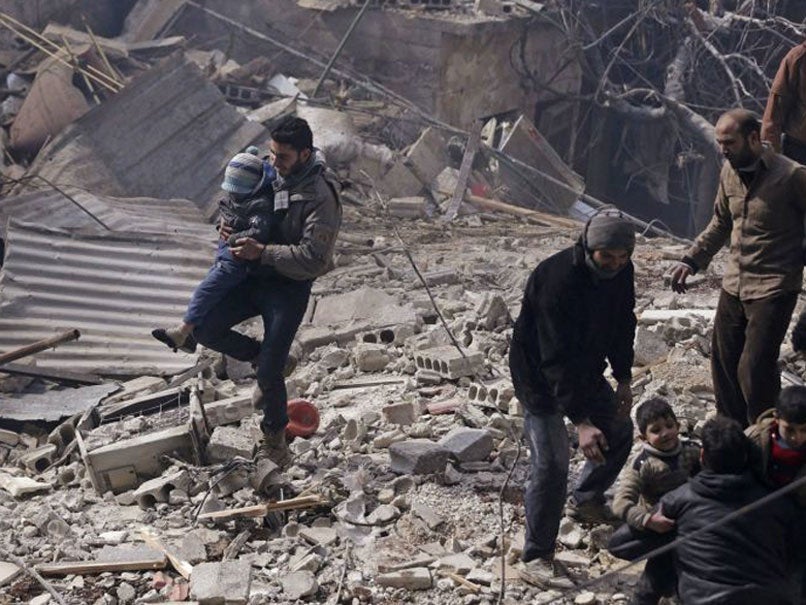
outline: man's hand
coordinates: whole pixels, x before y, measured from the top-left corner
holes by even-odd
[[[239,239],[235,242],[235,246],[231,248],[231,252],[234,257],[243,260],[256,260],[260,258],[265,247],[265,246],[254,239],[249,237]]]
[[[603,433],[595,426],[586,421],[577,425],[579,440],[579,446],[585,457],[592,462],[597,463],[604,463],[605,459],[604,454],[608,449],[607,441]]]
[[[616,389],[617,411],[618,415],[622,417],[628,417],[633,403],[633,397],[631,385],[631,381],[628,380],[623,382],[619,382]]]
[[[223,217],[221,217],[219,225],[219,231],[220,239],[227,241],[232,233],[232,227],[228,225],[225,221]]]
[[[658,533],[666,533],[674,529],[675,525],[675,521],[663,515],[662,509],[660,509],[651,515],[645,526],[646,528]]]
[[[673,291],[677,293],[683,293],[687,290],[686,281],[687,277],[692,274],[692,268],[686,263],[682,262],[678,262],[671,271],[671,286]]]

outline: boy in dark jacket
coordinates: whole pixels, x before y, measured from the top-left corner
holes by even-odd
[[[632,559],[645,553],[648,549],[636,550],[637,540],[651,544],[650,549],[667,542],[667,538],[660,537],[674,529],[674,522],[656,509],[661,496],[683,484],[700,469],[700,448],[698,444],[679,438],[679,424],[670,404],[661,398],[652,398],[641,404],[636,413],[636,420],[643,444],[641,451],[626,465],[620,476],[612,507],[614,514],[626,522],[612,537],[608,548],[613,555],[625,559]],[[676,582],[671,552],[648,560],[632,600],[633,605],[656,605],[662,596],[672,596]],[[646,535],[651,531],[659,535],[656,541]]]
[[[172,328],[165,329],[159,328],[152,331],[154,337],[174,349],[191,353],[195,351],[197,343],[193,335],[193,328],[200,324],[209,311],[232,289],[244,280],[253,264],[233,257],[230,250],[238,239],[250,237],[264,244],[268,243],[274,206],[274,198],[272,186],[276,174],[272,165],[258,158],[258,148],[251,146],[243,153],[237,154],[228,162],[221,187],[228,195],[219,202],[219,213],[222,225],[227,225],[233,233],[227,238],[220,238],[214,264],[204,279],[197,287],[192,296],[182,323]]]
[[[589,220],[577,244],[539,263],[527,282],[521,311],[514,328],[508,361],[516,394],[526,409],[524,432],[531,451],[531,468],[525,492],[526,532],[521,579],[542,586],[562,584],[568,580],[556,577],[553,558],[567,487],[569,463],[569,439],[564,420],[566,416],[577,426],[579,448],[587,459],[569,502],[569,514],[581,521],[597,522],[611,515],[605,506],[604,491],[613,483],[627,458],[632,442],[632,423],[628,415],[633,400],[630,386],[635,326],[633,268],[630,258],[635,244],[634,227],[619,214],[597,214]],[[618,385],[615,392],[603,375],[608,360]]]
[[[750,511],[714,529],[706,531],[680,543],[675,550],[675,560],[678,573],[678,593],[684,605],[782,605],[794,602],[788,574],[792,558],[796,513],[794,504],[788,497],[774,499],[762,507]],[[685,538],[767,495],[768,491],[749,470],[750,443],[737,422],[724,417],[717,417],[707,422],[702,431],[702,470],[686,484],[665,495],[661,500],[661,512],[676,523],[678,538]]]

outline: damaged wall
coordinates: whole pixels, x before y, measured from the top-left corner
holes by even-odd
[[[522,59],[531,69],[548,70],[554,89],[575,93],[579,88],[580,74],[577,62],[570,62],[558,77],[553,77],[563,53],[564,38],[548,23],[520,17],[498,18],[438,11],[417,12],[414,20],[412,10],[386,9],[369,9],[345,46],[340,64],[352,64],[356,70],[373,78],[442,120],[464,128],[476,117],[516,110],[531,116],[538,92],[523,87],[522,75],[515,66]],[[254,0],[235,5],[221,0],[214,0],[204,5],[326,62],[356,14],[357,7],[328,12],[300,8],[293,0]],[[317,77],[321,68],[289,56],[270,44],[243,33],[210,15],[188,6],[175,21],[169,32],[195,37],[201,47],[222,49],[242,64],[255,56],[266,56],[285,72],[301,76]]]

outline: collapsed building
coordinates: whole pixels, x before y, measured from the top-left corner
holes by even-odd
[[[513,567],[523,543],[521,489],[528,466],[520,441],[524,413],[508,379],[507,348],[526,277],[536,263],[572,242],[589,207],[622,195],[614,165],[655,192],[650,213],[626,197],[625,206],[649,222],[661,205],[672,206],[673,174],[675,147],[646,144],[664,139],[675,105],[600,107],[601,99],[585,99],[591,78],[556,19],[565,8],[557,2],[368,2],[360,7],[329,0],[233,3],[143,0],[121,4],[72,2],[34,14],[29,3],[0,2],[7,90],[3,103],[0,316],[0,603],[267,603],[303,601],[461,603],[521,602],[624,603],[638,577],[636,569],[609,575],[608,526],[585,527],[564,518],[558,555],[582,581],[604,576],[590,591],[539,591],[519,582]],[[319,409],[318,431],[293,440],[294,463],[287,471],[252,461],[258,418],[249,400],[254,370],[232,359],[172,352],[151,338],[149,329],[177,318],[214,255],[216,195],[226,160],[252,143],[265,150],[271,127],[287,114],[304,117],[342,182],[345,217],[333,272],[319,279],[293,348],[299,363],[287,380],[291,397]],[[653,238],[650,225],[635,254],[639,322],[633,388],[640,399],[659,394],[670,399],[687,432],[695,434],[715,405],[707,365],[721,256],[684,297],[672,297],[661,277],[685,249],[679,237]],[[683,224],[711,205],[713,182],[693,184]],[[615,3],[591,3],[606,25],[623,18]],[[712,151],[702,138],[686,157],[707,167]],[[784,352],[791,381],[804,374],[806,364]],[[659,168],[630,164],[656,153],[666,155]],[[580,145],[621,130],[620,144]],[[703,13],[703,20],[732,19],[739,13]],[[653,116],[650,121],[624,121],[635,110]],[[259,335],[258,323],[242,328]]]

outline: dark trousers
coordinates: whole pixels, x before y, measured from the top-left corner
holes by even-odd
[[[775,405],[780,389],[780,373],[777,365],[780,347],[797,300],[796,292],[778,294],[761,299],[743,302],[738,298],[722,290],[719,298],[712,339],[711,364],[717,410],[720,414],[735,419],[744,427],[755,422],[757,415]]]
[[[207,315],[230,291],[247,278],[250,263],[237,260],[233,257],[227,244],[220,240],[214,263],[206,276],[194,291],[183,319],[187,323],[197,326],[201,323]]]
[[[674,595],[676,591],[677,578],[672,550],[648,559],[643,572],[636,587],[631,603],[633,605],[657,605],[661,597],[666,597]],[[640,531],[626,524],[615,531],[608,545],[608,550],[613,556],[627,560],[633,560],[655,549],[670,543],[676,536],[675,531],[661,534],[650,531]]]
[[[196,339],[205,346],[242,361],[258,360],[257,381],[262,394],[259,404],[265,414],[260,426],[265,433],[273,433],[283,429],[288,424],[287,409],[287,394],[283,372],[294,337],[306,311],[312,283],[278,278],[251,276],[242,282],[242,287],[230,291],[219,303],[214,306],[194,332]],[[264,335],[262,343],[233,330],[233,326],[247,319],[259,315],[263,319]]]
[[[569,439],[562,414],[536,415],[527,411],[525,421],[524,432],[531,454],[529,476],[525,491],[526,536],[522,559],[527,562],[539,557],[546,558],[553,556],[567,492],[569,464],[570,460]],[[603,378],[600,384],[590,398],[589,415],[591,422],[604,433],[609,446],[603,465],[586,462],[575,486],[572,496],[578,504],[590,501],[604,501],[604,493],[613,483],[627,459],[632,443],[633,426],[630,419],[616,416],[615,393]]]

